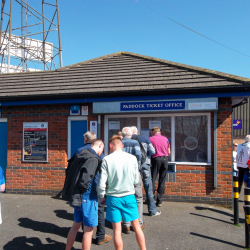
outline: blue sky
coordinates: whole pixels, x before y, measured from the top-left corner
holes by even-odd
[[[116,52],[126,51],[199,67],[210,69],[250,78],[250,17],[249,13],[250,7],[250,0],[244,0],[150,0],[110,0],[59,0],[61,35],[63,54],[63,66],[72,64]],[[243,55],[222,46],[194,33],[171,21],[167,18],[172,19],[205,36],[249,56]],[[38,0],[27,0],[32,6],[38,7]],[[47,2],[56,2],[53,0],[47,0]],[[56,38],[52,36],[51,43]]]

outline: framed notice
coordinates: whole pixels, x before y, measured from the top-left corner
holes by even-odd
[[[161,121],[149,121],[149,129],[152,129],[154,127],[159,127],[157,128],[161,129]]]
[[[109,130],[120,130],[120,121],[109,121]]]
[[[88,106],[83,106],[81,107],[82,111],[82,115],[88,115]]]
[[[28,162],[47,162],[48,160],[48,122],[29,122],[27,123],[23,123],[23,161]]]
[[[97,121],[90,121],[90,132],[92,132],[96,134],[97,137]]]

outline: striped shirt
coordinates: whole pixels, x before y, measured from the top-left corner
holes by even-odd
[[[135,140],[125,137],[122,139],[123,147],[122,151],[126,152],[133,155],[137,158],[139,168],[140,170],[141,160],[141,156],[140,147],[139,143]]]

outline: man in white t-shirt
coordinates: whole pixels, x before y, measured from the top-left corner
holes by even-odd
[[[239,171],[238,173],[239,189],[239,194],[241,191],[241,189],[245,172],[249,171],[248,170],[248,167],[247,162],[250,158],[250,135],[247,135],[245,138],[245,143],[239,144],[237,148],[237,167]]]

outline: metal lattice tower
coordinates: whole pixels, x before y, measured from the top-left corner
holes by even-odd
[[[62,63],[62,54],[60,34],[58,0],[47,0],[47,3],[43,0],[2,0],[1,10],[0,33],[0,73],[15,72],[24,72],[36,70],[52,70],[63,66]],[[30,2],[37,5],[32,7]],[[22,15],[18,17],[18,11]],[[49,42],[51,39],[54,43]],[[40,6],[37,7],[38,2]],[[13,27],[13,23],[16,27]]]

